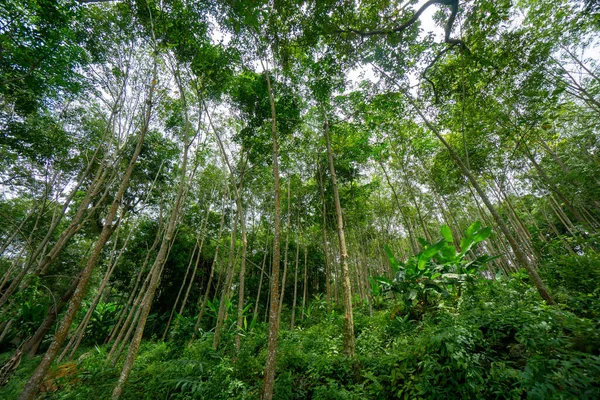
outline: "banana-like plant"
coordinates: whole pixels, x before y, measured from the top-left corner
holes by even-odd
[[[379,287],[374,292],[391,292],[399,295],[408,308],[412,308],[417,302],[426,303],[431,294],[435,292],[445,296],[450,296],[450,292],[454,287],[460,296],[460,286],[471,276],[477,273],[484,264],[498,257],[483,255],[470,262],[466,257],[477,243],[482,242],[490,236],[492,228],[486,227],[482,228],[480,222],[475,222],[467,230],[460,242],[460,251],[455,248],[451,231],[447,224],[441,227],[442,238],[433,244],[419,237],[423,250],[411,257],[404,263],[397,260],[388,246],[384,246],[385,251],[394,275],[392,280],[382,277],[374,277],[371,283],[378,283]]]

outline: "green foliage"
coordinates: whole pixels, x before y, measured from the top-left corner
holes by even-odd
[[[75,1],[40,0],[13,1],[9,0],[0,4],[0,14],[2,18],[2,26],[0,30],[0,46],[2,53],[0,60],[0,94],[3,99],[3,107],[6,100],[14,106],[18,114],[27,114],[35,111],[47,97],[59,97],[62,92],[77,91],[81,85],[80,76],[75,72],[78,66],[85,64],[87,58],[81,44],[85,35],[84,30],[77,22],[86,12],[77,8]],[[5,114],[2,109],[0,115]]]
[[[115,323],[120,309],[117,304],[109,302],[110,303],[99,302],[91,316],[86,329],[86,338],[93,343],[101,343],[106,339]]]
[[[567,309],[575,314],[589,318],[600,318],[600,255],[592,252],[588,254],[573,256],[558,256],[548,260],[541,265],[541,274],[545,280],[552,289],[559,302]]]
[[[547,283],[553,287],[561,287],[573,292],[588,293],[596,292],[600,287],[600,254],[594,252],[579,256],[561,256],[555,257],[543,263],[541,271]]]
[[[491,233],[491,227],[482,228],[480,222],[475,222],[467,230],[461,241],[461,252],[454,247],[452,234],[448,226],[444,225],[441,229],[442,239],[432,244],[420,238],[423,250],[412,257],[405,263],[398,261],[388,246],[383,246],[394,275],[393,281],[382,277],[374,278],[382,287],[386,291],[390,291],[400,296],[405,306],[411,311],[417,304],[426,308],[437,295],[448,297],[453,286],[459,288],[466,281],[468,277],[474,275],[483,265],[496,257],[481,256],[472,261],[468,261],[466,257],[476,244],[488,238]],[[374,293],[378,293],[378,288]]]
[[[39,284],[39,280],[34,280],[31,286],[15,295],[14,302],[11,306],[6,308],[0,317],[0,322],[7,323],[12,320],[12,322],[2,343],[6,345],[12,340],[16,338],[20,340],[26,338],[35,333],[37,329],[44,320],[51,305],[48,300],[46,293],[49,289]]]
[[[500,398],[591,399],[600,397],[600,328],[597,321],[579,317],[568,311],[545,305],[520,274],[499,280],[474,279],[465,283],[463,293],[457,302],[431,311],[415,322],[390,317],[391,307],[371,314],[355,310],[356,357],[351,360],[343,356],[342,339],[343,314],[321,314],[320,319],[302,320],[294,331],[284,330],[280,333],[275,397],[281,399],[441,398],[458,399]],[[212,351],[212,335],[206,334],[190,344],[186,341],[160,342],[144,342],[124,395],[124,399],[259,399],[267,345],[267,326],[259,323],[254,330],[246,333],[239,353],[233,353],[233,342],[227,342],[219,352]],[[77,361],[76,384],[68,384],[60,391],[46,394],[49,399],[109,398],[121,366],[114,368],[105,363],[106,346],[86,349]],[[9,399],[17,397],[21,386],[35,365],[35,361],[21,365],[10,385],[0,391],[0,397]]]

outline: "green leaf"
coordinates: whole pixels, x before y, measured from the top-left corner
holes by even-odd
[[[476,232],[480,229],[481,225],[482,224],[478,221],[476,221],[467,229],[466,234],[467,237],[470,237]],[[461,246],[462,248],[462,245]]]
[[[424,270],[427,262],[429,261],[429,258],[424,257],[422,253],[419,257],[418,262],[418,269],[420,270]]]
[[[487,227],[479,230],[473,235],[473,239],[475,243],[481,242],[482,241],[486,239],[490,236],[492,230],[491,227]]]
[[[439,261],[445,264],[448,263],[455,261],[456,257],[456,249],[451,245],[447,245],[440,249],[439,253],[442,257],[439,257]]]
[[[381,290],[375,278],[371,277],[369,277],[369,282],[371,287],[372,295],[374,296],[378,296],[381,294]]]
[[[417,265],[419,270],[424,270],[427,263],[434,255],[438,253],[438,251],[446,245],[445,239],[443,239],[424,249],[418,256],[418,263]]]
[[[446,242],[442,239],[424,250],[421,254],[428,259],[432,257],[445,246],[446,246]]]
[[[441,228],[441,233],[444,238],[447,241],[445,242],[452,243],[453,241],[453,237],[450,228],[447,226],[449,225],[443,224]]]
[[[393,284],[394,283],[390,280],[386,278],[382,277],[374,277],[373,279],[377,282],[378,282],[387,286],[392,286]]]
[[[471,262],[470,262],[465,266],[468,268],[473,267],[478,268],[491,261],[500,257],[500,255],[492,256],[484,255],[479,257],[475,260]]]
[[[460,248],[461,246],[461,251],[460,255],[463,256],[469,251],[474,243],[472,237],[465,237],[461,239]]]
[[[426,288],[431,289],[441,294],[447,295],[447,291],[439,285],[437,283],[431,282],[425,282],[424,285]]]

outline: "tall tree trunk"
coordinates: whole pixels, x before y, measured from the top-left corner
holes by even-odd
[[[64,294],[48,313],[45,319],[38,328],[35,333],[27,342],[23,347],[23,351],[30,357],[34,357],[45,336],[50,330],[57,318],[73,295],[77,287],[79,280],[79,276],[72,281],[70,286]]]
[[[266,262],[268,252],[269,244],[269,238],[270,238],[267,234],[267,238],[265,246],[261,269],[260,277],[255,304],[253,315],[253,321],[256,321],[258,316],[258,309],[259,305],[262,286],[264,273],[265,272]]]
[[[291,330],[294,330],[296,310],[297,298],[297,290],[298,274],[299,258],[300,244],[298,240],[296,242],[296,256],[295,261],[294,284],[294,291],[292,308],[291,323]],[[302,234],[302,230],[299,225],[300,234],[300,238]]]
[[[308,293],[308,288],[307,283],[308,285],[307,263],[307,258],[308,254],[307,247],[306,243],[304,243],[304,271],[303,290],[302,309],[302,313],[301,318],[304,320],[307,301]]]
[[[216,137],[223,160],[224,159],[229,171],[231,183],[234,189],[237,211],[239,215],[242,239],[242,250],[240,271],[239,278],[239,295],[237,327],[239,333],[242,328],[243,311],[245,283],[246,258],[247,250],[247,240],[244,209],[241,195],[243,178],[243,167],[238,185],[235,178],[234,171],[230,163],[222,141],[217,129],[215,128],[205,103],[204,108],[208,117],[209,123]],[[216,350],[218,344],[220,332],[220,327],[219,323],[222,323],[221,316],[221,303],[220,306],[219,316],[217,320],[218,329],[215,330],[214,342],[213,345]],[[238,333],[235,340],[236,349],[239,350],[240,344],[240,336]],[[243,154],[243,146],[242,148],[242,156]]]
[[[351,286],[348,268],[348,257],[344,232],[343,218],[337,183],[337,179],[335,169],[329,134],[329,124],[326,110],[324,110],[324,133],[326,144],[329,167],[336,211],[337,221],[337,227],[339,243],[343,301],[344,311],[344,352],[346,356],[353,357],[355,352],[352,301],[351,290]]]
[[[163,332],[162,337],[163,342],[166,337],[174,314],[180,299],[182,293],[186,285],[188,275],[196,258],[196,251],[198,250],[199,242],[199,238],[196,238],[192,253],[191,253],[184,277],[179,289],[178,293],[171,309],[171,311]]]
[[[405,183],[411,199],[416,210],[418,219],[426,239],[430,242],[432,242],[432,237],[422,215],[421,210],[413,191],[411,185],[409,181],[406,173],[403,168],[403,174]]]
[[[234,218],[233,224],[233,228],[231,232],[231,237],[229,255],[225,281],[222,288],[217,317],[212,346],[215,351],[218,347],[222,326],[226,318],[226,313],[227,303],[229,300],[229,295],[233,279],[236,258],[235,256],[238,218],[240,218],[240,210],[238,209]]]
[[[291,209],[290,208],[291,202],[290,189],[291,181],[291,177],[288,177],[287,200],[287,210],[286,233],[284,255],[284,265],[282,277],[281,282],[281,289],[278,314],[281,316],[282,308],[284,300],[288,261],[289,238],[290,224]]]
[[[194,281],[201,258],[202,254],[203,247],[207,234],[207,228],[209,217],[210,209],[210,205],[208,205],[203,224],[202,231],[202,237],[196,259],[193,271],[183,299],[179,310],[179,314],[183,315],[186,304]]]
[[[247,253],[247,241],[245,223],[245,214],[243,209],[240,210],[242,241],[242,250],[240,268],[239,277],[237,321],[237,333],[235,337],[235,346],[237,351],[239,352],[241,344],[241,333],[243,330],[243,315],[245,292],[246,257]]]
[[[156,272],[156,270],[162,268],[162,266],[153,262],[148,274],[139,293],[135,300],[134,305],[130,312],[126,321],[123,325],[120,332],[111,349],[106,359],[112,359],[112,366],[114,367],[118,360],[125,346],[129,341],[130,337],[137,325],[138,319],[140,315],[140,310],[148,285],[150,284],[151,278]],[[168,259],[174,243],[172,240],[171,242],[164,260]],[[127,332],[124,339],[123,334]],[[176,237],[177,231],[174,234]],[[165,236],[163,234],[163,241]],[[166,227],[165,228],[165,234],[166,232]]]
[[[279,285],[280,251],[281,218],[280,189],[280,181],[278,157],[278,144],[275,102],[269,72],[266,68],[264,68],[266,77],[271,111],[271,126],[273,145],[273,167],[274,189],[274,225],[273,254],[271,278],[270,293],[269,326],[267,357],[265,367],[262,395],[262,400],[271,400],[273,396],[279,326]]]
[[[214,277],[214,273],[217,265],[219,253],[221,239],[224,227],[225,219],[225,201],[227,197],[224,192],[222,198],[221,215],[220,224],[216,242],[215,252],[212,264],[210,270],[209,277],[206,288],[204,297],[202,298],[202,302],[199,310],[198,317],[195,324],[194,333],[192,336],[192,341],[195,337],[195,333],[200,326],[209,297],[212,283]]]
[[[395,188],[392,184],[388,174],[382,162],[379,162],[380,167],[381,167],[389,187],[392,191],[399,212],[408,231],[410,244],[414,254],[418,254],[418,248],[415,234],[414,233],[414,229],[410,220],[405,213],[400,202]]]
[[[138,274],[133,288],[127,302],[120,315],[117,323],[104,343],[110,343],[115,337],[115,336],[120,329],[125,315],[128,315],[128,319],[131,314],[130,307],[133,301],[137,299],[137,289],[141,280],[141,278],[149,262],[151,256],[161,240],[160,240],[163,235],[163,211],[161,206],[159,215],[159,219],[157,231],[153,243],[149,249],[147,248],[146,256]],[[144,288],[146,284],[146,279],[143,284]]]
[[[319,164],[317,170],[321,197],[322,207],[321,211],[322,217],[322,227],[323,249],[325,268],[326,297],[327,308],[328,314],[331,310],[332,301],[331,278],[331,263],[329,257],[329,252],[327,238],[327,213],[324,189],[323,172]]]
[[[72,349],[68,359],[71,360],[80,344],[92,315],[101,299],[104,291],[114,270],[127,246],[132,233],[133,229],[130,230],[124,243],[114,260],[112,258],[116,252],[116,248],[118,241],[120,227],[119,223],[115,237],[113,250],[111,253],[111,259],[108,264],[106,273],[99,287],[96,295],[86,314],[70,340],[63,350],[56,363],[60,363],[67,353],[70,347]]]
[[[536,161],[534,157],[528,148],[525,148],[524,152],[526,156],[535,168],[542,179],[546,184],[552,192],[554,192],[563,203],[564,205],[574,218],[584,226],[584,227],[593,231],[594,230],[589,223],[581,214],[575,207],[572,203],[564,194],[551,180],[546,173]]]

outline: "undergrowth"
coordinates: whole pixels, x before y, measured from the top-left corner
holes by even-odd
[[[284,330],[280,332],[275,399],[375,399],[390,398],[413,399],[479,399],[483,398],[580,399],[600,399],[600,338],[598,321],[572,312],[570,306],[552,307],[545,305],[527,282],[524,273],[499,280],[478,280],[468,283],[458,300],[445,300],[429,307],[419,319],[411,319],[411,314],[393,299],[387,300],[371,315],[368,305],[356,306],[355,313],[356,357],[350,360],[343,355],[342,341],[343,314],[338,310],[327,312],[320,299],[315,299],[312,306],[316,311],[299,321],[294,331]],[[184,340],[144,341],[124,395],[124,399],[256,399],[260,397],[267,342],[267,326],[259,324],[243,338],[240,353],[234,353],[233,331],[226,334],[220,351],[212,351],[212,333],[204,333],[191,344]],[[109,399],[121,367],[120,363],[113,367],[106,363],[106,346],[83,349],[76,358],[77,367],[74,373],[61,379],[54,390],[43,394],[42,399]],[[23,361],[10,383],[0,391],[0,398],[15,399],[40,358]]]

